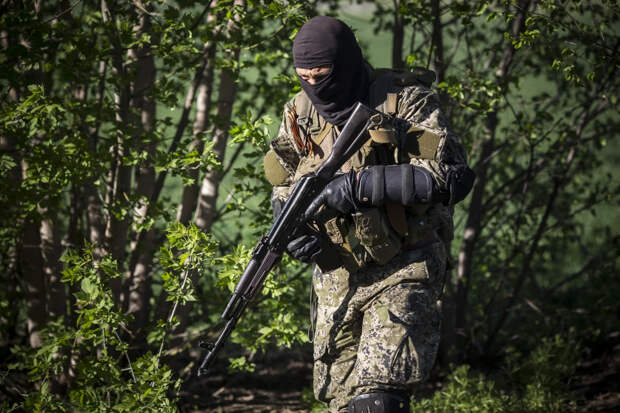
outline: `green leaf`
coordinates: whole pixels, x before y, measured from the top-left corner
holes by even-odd
[[[87,295],[88,293],[89,298],[92,299],[96,298],[98,294],[98,288],[96,284],[92,280],[88,278],[84,278],[81,282],[80,286],[83,292],[84,291]]]

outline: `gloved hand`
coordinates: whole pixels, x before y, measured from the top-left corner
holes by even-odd
[[[325,205],[331,208],[335,209],[344,214],[351,212],[359,207],[354,191],[356,178],[356,174],[353,170],[348,173],[340,175],[333,179],[329,183],[317,197],[309,206],[305,214],[306,218],[312,217],[321,206]]]
[[[333,179],[309,206],[305,214],[306,219],[314,215],[321,205],[325,205],[344,214],[357,210],[361,207],[380,206],[388,202],[404,205],[410,205],[434,203],[444,201],[445,196],[439,193],[431,175],[427,170],[407,164],[385,166],[381,165],[375,166],[362,170],[357,173],[352,171],[346,174],[340,175]]]
[[[307,263],[312,262],[321,252],[321,241],[319,237],[315,235],[303,235],[294,239],[287,244],[287,252],[294,258]]]

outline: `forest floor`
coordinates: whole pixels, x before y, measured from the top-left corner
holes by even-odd
[[[292,412],[310,412],[313,399],[311,390],[312,380],[312,359],[310,351],[300,352],[272,352],[256,364],[256,371],[249,373],[223,373],[224,364],[217,365],[213,375],[204,379],[193,380],[183,386],[184,390],[181,396],[181,408],[183,412],[239,413],[244,412],[258,413],[269,412],[285,413]],[[620,412],[620,332],[605,343],[590,347],[579,364],[575,374],[571,379],[570,390],[575,404],[574,413],[605,413]]]
[[[182,386],[184,391],[181,395],[182,402],[181,407],[183,412],[212,412],[216,413],[267,412],[285,413],[290,412],[311,412],[312,397],[312,355],[310,350],[302,352],[295,352],[287,351],[271,353],[255,364],[257,369],[253,372],[243,372],[227,373],[223,371],[225,364],[217,363],[214,369],[214,374],[202,380],[198,379]]]
[[[606,343],[591,347],[586,357],[581,360],[575,374],[571,380],[571,391],[577,403],[576,413],[603,413],[620,412],[620,331],[609,335]]]

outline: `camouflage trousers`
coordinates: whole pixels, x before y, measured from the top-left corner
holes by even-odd
[[[327,273],[315,272],[313,282],[317,297],[316,326],[314,337],[314,391],[316,399],[329,403],[329,412],[346,412],[348,401],[357,395],[374,392],[395,392],[410,395],[413,386],[427,377],[434,363],[438,348],[441,322],[437,302],[441,295],[446,273],[446,251],[443,243],[439,242],[423,248],[403,253],[384,266],[374,265],[352,274],[340,269]]]

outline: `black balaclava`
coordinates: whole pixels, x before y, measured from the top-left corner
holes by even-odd
[[[308,69],[321,66],[333,65],[330,74],[313,85],[299,78],[301,86],[321,116],[329,122],[338,126],[343,126],[353,110],[356,101],[363,101],[367,96],[369,84],[369,74],[360,48],[351,29],[344,23],[337,19],[325,16],[319,16],[311,19],[303,25],[295,37],[293,47],[294,67]]]

